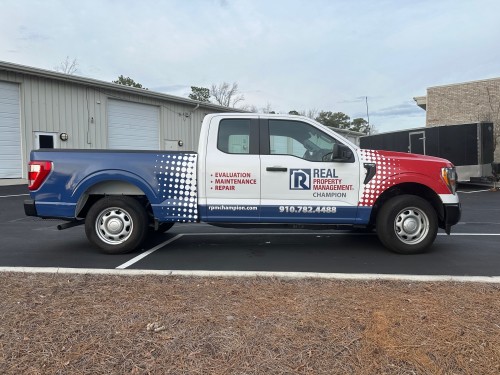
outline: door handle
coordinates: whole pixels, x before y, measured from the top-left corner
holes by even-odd
[[[266,167],[266,171],[275,172],[287,172],[288,169],[285,167]]]

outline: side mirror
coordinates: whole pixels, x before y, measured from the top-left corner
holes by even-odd
[[[349,162],[353,161],[353,154],[350,148],[342,144],[336,143],[334,143],[332,151],[332,161],[343,162]]]

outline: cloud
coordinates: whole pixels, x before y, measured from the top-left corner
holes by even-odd
[[[352,99],[348,99],[342,100],[335,102],[338,104],[348,104],[353,103],[364,102],[366,99],[365,95],[360,97],[356,97]]]
[[[381,133],[398,130],[416,128],[425,126],[426,112],[417,106],[414,101],[405,101],[399,104],[380,108],[381,109],[370,110],[370,123],[374,124],[377,131]]]
[[[30,30],[26,27],[21,25],[18,29],[19,35],[17,38],[18,40],[29,41],[37,43],[47,41],[51,39],[50,37],[44,34],[34,31]]]
[[[285,3],[262,0],[152,1],[148,5],[132,0],[88,0],[77,5],[63,0],[44,1],[24,0],[3,2],[0,14],[0,52],[15,63],[49,69],[68,56],[77,58],[83,74],[109,82],[121,74],[130,76],[151,90],[187,97],[191,85],[209,87],[212,83],[237,82],[246,99],[244,104],[262,107],[269,103],[278,111],[317,109],[344,112],[352,118],[367,116],[365,99],[367,95],[370,119],[381,129],[394,130],[398,128],[425,125],[425,112],[410,99],[417,95],[423,95],[427,87],[499,76],[500,49],[493,48],[500,38],[500,24],[497,20],[500,7],[498,0],[484,0],[481,7],[473,2],[423,0],[415,2],[360,0],[356,2],[320,0],[309,2],[290,0]],[[489,27],[478,27],[477,20]]]
[[[379,109],[371,112],[369,116],[378,117],[395,117],[399,116],[414,117],[420,117],[425,115],[425,111],[418,107],[415,102],[406,101],[400,104]]]

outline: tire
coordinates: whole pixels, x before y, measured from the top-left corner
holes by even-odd
[[[151,225],[149,228],[149,232],[152,233],[162,233],[166,232],[170,229],[171,229],[174,224],[174,222],[163,222],[158,224],[158,228],[156,231]]]
[[[401,195],[393,198],[386,202],[381,208],[377,216],[376,228],[378,236],[383,245],[393,252],[404,254],[415,254],[425,252],[432,244],[436,237],[438,229],[438,221],[436,212],[430,203],[418,196],[410,195]]]
[[[166,232],[173,227],[174,223],[175,222],[164,222],[159,224],[158,229],[156,232],[158,233],[162,233]]]
[[[123,196],[121,197],[106,197],[98,201],[90,208],[85,221],[85,232],[90,242],[98,247],[104,252],[110,254],[123,254],[134,250],[142,243],[146,236],[148,225],[148,218],[147,213],[143,206],[136,200],[130,197]]]

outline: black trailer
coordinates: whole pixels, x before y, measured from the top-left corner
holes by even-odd
[[[360,138],[360,147],[367,149],[377,149],[413,153],[441,157],[451,161],[457,168],[458,180],[464,182],[478,182],[492,176],[492,164],[494,157],[493,123],[479,123],[439,126],[409,129],[400,131],[365,136]]]

